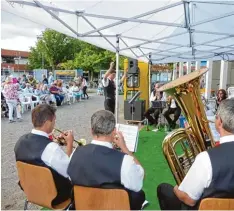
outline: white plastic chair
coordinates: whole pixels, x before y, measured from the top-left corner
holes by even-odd
[[[21,110],[23,114],[25,110],[28,110],[28,107],[31,106],[32,100],[32,98],[28,96],[27,97],[23,95],[19,95],[19,99],[21,104]]]
[[[40,103],[40,97],[31,93],[24,93],[22,94],[26,97],[30,97],[31,99],[31,111],[35,106],[36,105]],[[36,100],[32,100],[32,96],[36,97]]]
[[[72,94],[74,93],[69,93],[69,97],[72,103],[75,103],[76,99],[76,97]]]
[[[234,98],[234,87],[229,87],[227,90],[229,100],[231,98]]]

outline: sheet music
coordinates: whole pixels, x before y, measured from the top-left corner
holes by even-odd
[[[124,137],[125,142],[127,147],[131,152],[135,152],[137,151],[138,139],[138,134],[139,134],[138,130],[138,126],[128,125],[121,124],[117,124],[116,128],[117,128],[118,131],[121,131]]]

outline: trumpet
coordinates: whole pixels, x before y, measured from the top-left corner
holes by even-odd
[[[86,140],[84,139],[80,139],[79,141],[74,139],[74,143],[75,142],[79,145],[77,146],[82,146],[86,145]],[[59,137],[58,139],[58,137],[56,138],[55,138],[60,145],[65,145],[66,143],[64,139]],[[56,128],[54,128],[54,131],[56,131],[60,133],[61,134],[66,134],[64,132]]]

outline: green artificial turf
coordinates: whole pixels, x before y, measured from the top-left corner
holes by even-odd
[[[143,189],[146,195],[146,199],[149,201],[149,205],[144,210],[160,210],[157,197],[156,189],[159,184],[163,182],[169,183],[175,186],[175,181],[165,158],[163,154],[162,147],[162,142],[166,134],[163,130],[161,131],[153,132],[151,127],[149,127],[150,131],[147,131],[145,126],[139,133],[139,139],[137,151],[135,155],[142,165],[145,171],[145,177],[144,182]]]

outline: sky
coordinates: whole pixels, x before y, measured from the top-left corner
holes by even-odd
[[[16,50],[29,51],[31,46],[35,46],[36,40],[37,42],[37,36],[41,34],[41,33],[45,28],[41,26],[30,21],[26,20],[22,18],[1,10],[1,48],[8,49]]]

